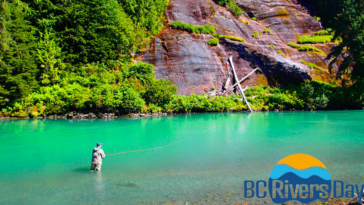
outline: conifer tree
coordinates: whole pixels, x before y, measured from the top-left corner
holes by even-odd
[[[0,33],[0,50],[1,48],[0,57],[0,105],[6,105],[17,99],[24,97],[31,92],[35,90],[38,86],[36,79],[37,67],[34,56],[36,45],[34,34],[36,29],[30,25],[26,18],[29,14],[28,6],[19,0],[2,0],[0,6],[0,11],[1,15],[0,22],[1,26]]]

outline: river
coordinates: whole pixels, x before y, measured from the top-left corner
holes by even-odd
[[[268,180],[271,171],[278,161],[291,154],[302,153],[312,155],[324,163],[333,179],[341,180],[347,183],[364,184],[364,111],[317,111],[315,112],[260,112],[251,114],[245,113],[224,113],[181,115],[164,117],[137,119],[91,120],[24,120],[0,121],[0,136],[2,165],[0,169],[0,204],[163,204],[210,203],[221,204],[250,203],[243,198],[243,180]],[[108,156],[104,159],[101,172],[89,172],[92,150],[97,142],[102,142],[106,154],[133,150],[154,149]],[[258,203],[260,199],[251,199]]]

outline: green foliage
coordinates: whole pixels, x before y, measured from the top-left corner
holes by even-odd
[[[271,30],[265,29],[265,27],[263,33],[265,34],[268,33],[266,34],[271,34]]]
[[[340,67],[339,68],[338,77],[340,77],[346,73],[350,73],[348,76],[353,80],[361,83],[364,79],[364,11],[364,5],[363,0],[341,0],[337,2],[337,15],[332,17],[329,16],[327,17],[330,22],[332,27],[335,32],[335,38],[340,37],[339,45],[333,48],[333,52],[328,55],[327,59],[333,59],[330,65],[334,63],[339,62]]]
[[[306,62],[305,60],[301,60],[302,63],[306,65],[311,69],[316,69],[322,71],[323,71],[323,68],[319,66],[315,65],[317,64]]]
[[[227,8],[228,8],[228,9],[234,16],[239,17],[244,13],[240,7],[235,3],[235,0],[214,0],[215,3],[221,6],[223,6]]]
[[[274,49],[276,47],[272,44],[270,44],[270,48]]]
[[[217,38],[212,38],[214,39],[209,39],[207,42],[207,44],[211,46],[215,46],[219,45],[219,39]]]
[[[314,88],[310,83],[309,81],[305,81],[305,83],[301,86],[302,94],[302,99],[307,103],[311,104],[312,102],[312,97],[314,93]]]
[[[1,2],[0,7],[1,24],[0,39],[1,43],[0,62],[0,107],[10,110],[12,114],[19,116],[29,115],[34,116],[44,113],[61,113],[74,109],[88,109],[95,107],[106,109],[112,108],[124,110],[140,110],[147,103],[163,104],[176,93],[176,87],[168,81],[154,79],[154,66],[147,64],[131,64],[134,55],[149,44],[151,38],[160,31],[165,21],[163,16],[169,0],[118,0],[50,1],[46,0],[30,1],[11,0]],[[214,33],[215,29],[212,25],[204,27],[204,31]],[[158,96],[158,100],[152,100],[152,96]]]
[[[325,53],[322,50],[317,48],[318,47],[307,45],[299,45],[291,42],[289,43],[288,44],[288,45],[294,48],[296,48],[300,51],[313,51],[321,53]]]
[[[315,31],[315,35],[319,36],[323,36],[332,35],[334,34],[332,30],[332,29],[329,28],[325,30],[320,30],[316,32]]]
[[[142,27],[147,29],[148,33],[151,35],[155,35],[159,33],[165,21],[164,17],[163,17],[165,9],[166,9],[170,0],[147,0],[149,1],[141,0],[118,0],[118,1],[124,9],[124,10],[130,17],[133,20],[134,24],[138,24]]]
[[[123,58],[130,58],[131,54],[137,52],[150,43],[150,34],[155,32],[156,27],[162,27],[160,18],[162,14],[153,12],[139,14],[147,16],[153,19],[159,18],[154,26],[146,23],[133,22],[132,18],[139,16],[138,11],[133,17],[124,12],[134,5],[131,3],[124,7],[115,0],[96,0],[72,1],[66,1],[62,3],[55,1],[49,1],[41,0],[39,1],[29,1],[30,7],[35,11],[31,17],[33,25],[38,27],[42,32],[50,27],[53,30],[57,37],[64,53],[64,62],[71,64],[76,67],[85,64],[95,62],[101,62],[113,67],[113,61]],[[148,32],[148,27],[154,30]],[[150,16],[154,14],[158,16],[152,17]],[[142,24],[147,26],[143,28]]]
[[[45,85],[59,83],[61,79],[60,77],[62,73],[66,66],[63,62],[63,58],[61,49],[57,41],[54,33],[46,30],[44,34],[40,32],[40,37],[37,48],[37,55],[41,70],[43,71],[40,77],[42,79],[41,83]]]
[[[145,106],[142,111],[144,113],[155,113],[162,112],[162,108],[154,104],[149,104],[149,106]]]
[[[286,55],[284,54],[283,53],[281,50],[277,50],[277,53],[281,55],[285,58],[286,58]]]
[[[327,107],[329,100],[325,95],[326,94],[322,94],[322,96],[319,96],[315,98],[314,103],[317,107],[322,109]]]
[[[220,35],[217,34],[216,36],[221,39],[225,38],[231,40],[241,42],[245,42],[245,39],[237,37],[232,36]]]
[[[1,26],[0,33],[0,50],[1,48],[0,57],[0,106],[4,106],[16,100],[24,97],[38,88],[38,83],[36,79],[38,70],[35,57],[36,47],[35,29],[26,18],[29,15],[27,5],[17,0],[12,1],[2,1],[0,5],[0,22]]]
[[[322,20],[321,19],[320,17],[314,16],[314,18],[318,21]]]
[[[175,85],[169,80],[159,79],[161,80],[152,80],[152,81],[151,85],[149,85],[147,90],[143,96],[146,102],[149,102],[149,107],[151,103],[158,106],[165,106],[172,98],[177,92],[177,86]]]
[[[21,103],[15,103],[13,108],[18,112],[11,112],[15,116],[20,116],[19,113],[26,115],[36,116],[40,114],[60,114],[71,111],[76,110],[80,111],[94,108],[101,109],[111,109],[122,112],[141,112],[146,104],[157,106],[163,106],[169,103],[169,102],[176,93],[177,87],[168,80],[156,80],[152,65],[144,63],[130,64],[121,67],[120,70],[110,71],[104,68],[104,65],[90,64],[81,67],[79,72],[68,75],[63,79],[62,83],[39,88],[40,90],[25,97]]]
[[[252,36],[252,37],[256,38],[259,37],[259,32],[257,31],[253,33]]]
[[[169,104],[165,106],[165,111],[170,112],[180,113],[193,112],[212,112],[235,111],[241,111],[242,109],[246,109],[246,104],[234,98],[238,97],[235,95],[228,97],[224,97],[220,96],[216,97],[210,97],[202,95],[197,95],[193,94],[189,96],[176,96],[171,100]]]
[[[246,20],[241,20],[241,22],[247,24],[248,26],[250,22]]]
[[[301,85],[293,85],[277,88],[271,88],[267,86],[255,86],[248,89],[245,93],[250,104],[254,110],[273,110],[277,109],[282,110],[291,110],[289,109],[301,110],[305,109],[305,104],[312,108],[316,109],[335,108],[345,106],[345,104],[355,104],[353,97],[349,97],[350,95],[347,89],[350,89],[334,85],[315,81],[307,81]],[[165,111],[178,113],[195,112],[212,112],[235,111],[247,110],[247,107],[244,101],[241,101],[241,96],[234,94],[232,96],[222,97],[221,96],[213,97],[193,94],[189,96],[175,96],[164,108]],[[341,97],[345,95],[345,99]]]
[[[207,24],[203,26],[198,26],[191,24],[183,23],[179,21],[176,21],[172,23],[171,26],[172,29],[176,29],[189,32],[191,33],[202,34],[210,34],[214,35],[216,33],[215,28],[213,25]]]
[[[252,17],[251,19],[256,21],[258,19],[256,17]]]
[[[302,44],[311,44],[324,43],[322,44],[329,42],[331,42],[333,40],[333,36],[331,35],[327,35],[325,36],[302,36],[297,42],[297,43]]]

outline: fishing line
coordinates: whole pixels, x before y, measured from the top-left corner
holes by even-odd
[[[116,155],[128,153],[138,152],[154,150],[160,149],[171,146],[171,145],[179,143],[188,139],[190,139],[197,136],[207,132],[217,127],[215,126],[202,132],[198,134],[190,136],[172,143],[162,146],[152,148],[136,150],[127,151],[114,153],[108,154],[105,155],[107,156]]]

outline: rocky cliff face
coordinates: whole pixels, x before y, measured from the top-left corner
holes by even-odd
[[[155,64],[156,78],[168,78],[179,87],[179,94],[185,94],[209,92],[214,87],[219,90],[225,84],[229,74],[227,60],[229,56],[233,56],[234,63],[237,70],[238,77],[242,78],[258,66],[262,70],[253,75],[242,84],[246,86],[268,84],[274,86],[301,82],[305,79],[330,80],[330,74],[326,71],[320,71],[312,69],[301,63],[301,60],[314,63],[326,69],[329,63],[324,61],[327,55],[314,52],[302,52],[288,46],[287,42],[296,42],[301,35],[312,35],[316,31],[321,30],[320,23],[306,12],[304,8],[295,0],[236,0],[236,3],[246,12],[239,19],[232,15],[227,9],[216,4],[211,0],[170,0],[170,5],[166,12],[168,24],[178,20],[182,22],[198,25],[213,24],[220,35],[228,35],[243,38],[247,41],[243,43],[221,38],[219,46],[214,47],[208,46],[205,42],[213,36],[209,35],[199,35],[171,29],[167,26],[152,42],[149,49],[138,56],[138,60]],[[315,45],[328,53],[332,45]],[[271,34],[263,34],[264,29],[272,30]],[[262,36],[252,37],[254,32],[259,32]],[[249,25],[240,21],[241,20],[249,21]],[[279,49],[286,57],[278,53]],[[251,20],[254,16],[258,20]]]

